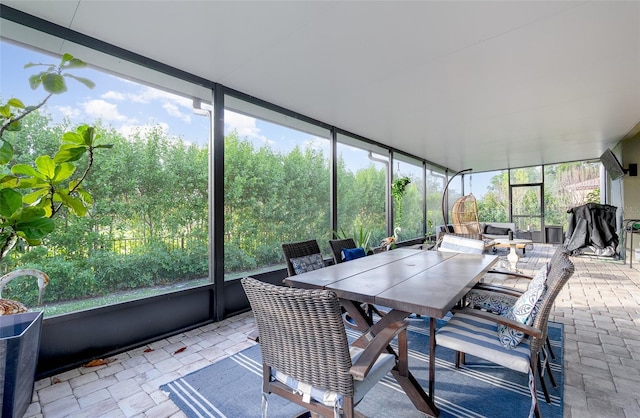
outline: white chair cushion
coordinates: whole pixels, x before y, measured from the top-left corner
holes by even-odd
[[[324,262],[321,254],[311,254],[313,255],[303,256],[304,257],[291,258],[291,262],[294,270],[296,274],[300,274],[322,268],[324,267]]]
[[[314,387],[292,378],[287,375],[272,368],[272,376],[279,381],[289,387],[295,392],[308,396],[318,402],[331,407],[338,405],[342,408],[342,396],[335,392]],[[391,354],[383,353],[378,358],[363,381],[354,380],[354,403],[357,404],[372,387],[376,384],[387,374],[391,371],[395,364],[395,357]],[[353,364],[364,350],[356,347],[350,347],[350,354]]]
[[[482,254],[485,249],[485,245],[484,241],[461,237],[449,234],[444,234],[441,244],[438,250],[444,252],[470,253],[475,254]]]
[[[436,333],[436,345],[442,346],[487,360],[507,368],[525,373],[529,372],[530,351],[528,338],[523,339],[517,347],[509,350],[504,347],[496,337],[496,323],[488,320],[477,318],[459,311]]]

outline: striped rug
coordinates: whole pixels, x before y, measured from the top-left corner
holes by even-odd
[[[479,417],[504,418],[527,417],[530,405],[530,395],[525,374],[514,372],[470,356],[466,360],[466,365],[458,369],[454,368],[452,351],[438,346],[436,353],[436,403],[443,417]],[[169,393],[170,397],[188,417],[237,417],[248,418],[261,416],[261,379],[262,370],[259,346],[255,346],[234,355],[165,385],[161,389]],[[426,416],[415,409],[392,376],[388,375],[385,379],[367,394],[357,409],[369,417],[382,417],[397,418]],[[547,386],[551,395],[551,404],[547,404],[539,387],[539,400],[542,417],[563,417],[563,361],[562,324],[549,323],[549,333],[556,359],[550,364],[558,387],[553,388],[546,377]],[[410,370],[423,386],[428,388],[428,319],[411,317],[409,331]],[[268,417],[293,417],[304,410],[298,406],[290,403],[275,395],[269,395],[268,400]],[[356,337],[355,333],[348,331],[349,337]]]

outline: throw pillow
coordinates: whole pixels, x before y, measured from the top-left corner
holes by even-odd
[[[465,301],[470,308],[479,309],[490,312],[497,315],[503,315],[511,308],[517,299],[517,297],[500,293],[495,291],[480,289],[472,289],[465,296]]]
[[[366,255],[365,251],[363,248],[359,247],[357,248],[349,248],[351,249],[344,248],[342,249],[342,253],[345,261],[348,261],[367,256]]]
[[[321,254],[314,254],[306,256],[293,258],[292,257],[291,262],[293,267],[296,274],[300,274],[322,268],[324,267],[324,262]]]
[[[492,235],[508,235],[509,231],[512,229],[508,228],[497,227],[490,225],[485,225],[485,229],[484,233]]]
[[[539,309],[543,296],[546,291],[546,267],[542,267],[536,274],[530,283],[527,289],[516,301],[512,307],[505,312],[502,316],[519,322],[525,325],[531,325]],[[513,349],[525,338],[525,334],[518,330],[509,327],[501,324],[498,327],[498,336],[501,343],[506,349]]]

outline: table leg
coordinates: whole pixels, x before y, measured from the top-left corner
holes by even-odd
[[[433,393],[433,382],[435,378],[435,342],[433,338],[430,338],[430,375],[429,390],[431,394],[427,395],[422,387],[407,367],[403,366],[408,364],[408,358],[400,358],[400,356],[391,346],[387,346],[387,350],[397,356],[400,365],[399,369],[392,370],[392,374],[398,383],[417,409],[425,414],[436,417],[439,416],[439,411],[435,405]],[[358,302],[343,300],[342,304],[346,311],[355,321],[359,325],[358,329],[364,332],[368,332],[374,336],[379,332],[387,327],[391,323],[404,319],[411,314],[409,313],[397,310],[392,310],[384,315],[379,321],[369,328],[365,325],[372,322],[370,318],[365,318],[366,312],[359,308]],[[366,345],[366,338],[361,337],[352,345],[357,346]],[[435,335],[435,319],[430,319],[430,330],[431,336]],[[405,355],[407,351],[402,349],[399,345],[401,355]],[[398,344],[406,344],[406,341]]]
[[[432,317],[430,320],[429,346],[429,397],[432,403],[435,403],[434,395],[435,373],[435,358],[436,342],[435,338],[436,334],[436,319]]]
[[[510,244],[510,251],[507,257],[507,258],[511,265],[511,267],[513,271],[517,271],[517,264],[519,260],[519,257],[516,250],[517,244]]]

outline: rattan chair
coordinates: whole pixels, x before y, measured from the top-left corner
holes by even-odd
[[[524,292],[524,290],[508,286],[491,283],[479,283],[465,296],[463,305],[471,308],[487,310],[495,314],[500,314],[512,306],[515,302]],[[553,387],[557,387],[549,362],[546,357],[549,356],[554,360],[556,359],[552,346],[547,335],[546,342],[546,350],[544,350],[544,365],[546,372]],[[495,270],[491,270],[485,278],[490,275],[495,277],[502,276],[509,278],[520,278],[532,280],[533,276],[518,273]],[[548,270],[554,264],[562,257],[569,254],[567,250],[562,246],[558,246],[547,265],[541,267]],[[538,367],[539,378],[546,402],[550,403],[551,400],[547,389],[542,370],[542,363],[539,359],[537,368]]]
[[[557,296],[574,271],[574,266],[566,253],[561,253],[550,267],[546,280],[546,290],[542,296],[537,313],[530,326],[521,323],[493,313],[470,308],[466,308],[456,311],[451,319],[436,333],[436,345],[456,350],[456,367],[459,367],[463,352],[498,364],[511,369],[529,374],[529,387],[532,398],[532,403],[530,413],[539,418],[540,413],[537,401],[536,378],[539,366],[538,357],[544,346],[547,336],[547,328],[550,312]],[[525,335],[524,340],[515,348],[507,349],[503,346],[496,335],[496,324],[503,324],[513,329],[522,331]]]
[[[357,247],[353,238],[348,238],[344,239],[337,239],[329,240],[329,244],[333,255],[334,263],[338,264],[343,262],[342,250],[346,248],[347,249],[352,249]]]
[[[313,413],[326,417],[334,416],[335,411],[346,417],[353,417],[355,407],[367,391],[392,370],[406,376],[407,370],[406,321],[395,322],[378,334],[370,342],[366,332],[351,345],[351,353],[341,315],[340,303],[334,291],[297,289],[263,283],[252,278],[244,278],[241,282],[252,308],[259,332],[263,366],[263,416],[267,416],[266,395],[273,393],[301,405]],[[398,337],[398,357],[387,352],[387,347],[396,336]]]
[[[308,256],[321,253],[319,246],[316,240],[309,240],[305,241],[289,243],[284,243],[281,245],[285,261],[287,266],[288,276],[290,277],[296,275],[296,273],[292,261],[292,259]]]

